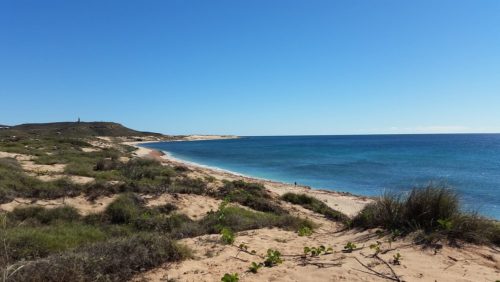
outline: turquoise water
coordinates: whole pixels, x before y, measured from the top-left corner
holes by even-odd
[[[483,214],[500,219],[500,134],[461,134],[459,135],[381,135],[359,136],[310,136],[250,137],[228,140],[150,143],[144,146],[165,151],[177,158],[252,176],[291,183],[295,182],[317,188],[349,192],[361,195],[378,195],[386,191],[405,191],[415,186],[419,186],[434,182],[447,185],[458,191],[466,208],[477,210]]]

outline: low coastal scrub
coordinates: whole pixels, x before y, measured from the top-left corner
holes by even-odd
[[[17,226],[6,230],[3,234],[9,249],[9,260],[33,259],[42,258],[54,253],[58,253],[66,250],[71,249],[94,242],[105,240],[107,236],[103,231],[96,227],[74,223],[72,224],[59,224],[51,226]]]
[[[190,252],[187,248],[177,244],[165,236],[154,233],[145,233],[123,238],[112,239],[102,243],[98,243],[71,251],[28,262],[19,262],[16,267],[24,266],[10,276],[11,281],[124,281],[131,278],[140,271],[144,271],[168,262],[178,261],[190,257]]]
[[[255,210],[265,212],[269,212],[281,214],[285,212],[271,196],[262,184],[244,182],[246,181],[236,180],[238,181],[226,181],[223,186],[215,193],[215,196],[222,199],[228,199],[232,202],[236,202],[244,206],[246,206]]]
[[[277,214],[261,212],[257,212],[237,207],[226,207],[224,211],[224,216],[221,218],[219,213],[215,212],[210,213],[205,217],[199,223],[206,232],[211,234],[220,233],[221,229],[225,227],[231,228],[232,231],[236,232],[253,229],[259,229],[269,227],[278,227],[286,230],[297,231],[302,227],[306,227],[312,229],[316,228],[315,224],[308,220],[285,214]]]
[[[290,193],[286,193],[280,198],[283,200],[290,203],[302,206],[303,207],[314,212],[324,215],[327,218],[331,220],[347,223],[349,221],[349,217],[346,215],[329,207],[323,202],[313,197],[303,194]]]
[[[79,220],[81,217],[78,212],[75,208],[69,206],[65,206],[48,209],[38,206],[32,206],[30,207],[23,207],[14,209],[11,213],[8,213],[8,216],[11,221],[22,223],[25,225],[27,221],[35,222],[42,224],[49,224],[57,222],[71,222]]]
[[[372,203],[366,206],[352,221],[353,227],[368,228],[381,227],[385,229],[399,233],[406,234],[417,231],[423,232],[416,240],[430,242],[444,238],[448,239],[452,244],[460,240],[473,243],[500,245],[500,223],[483,217],[473,213],[464,212],[461,207],[458,195],[454,191],[441,187],[430,186],[423,188],[415,188],[407,194],[385,194]]]
[[[25,173],[15,159],[7,158],[0,158],[0,203],[5,203],[11,201],[17,197],[43,198],[48,199],[72,195],[78,195],[81,191],[81,186],[76,185],[64,178],[53,181],[44,182],[36,178]]]

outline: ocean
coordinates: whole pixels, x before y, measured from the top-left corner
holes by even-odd
[[[430,135],[303,136],[259,136],[225,140],[148,143],[143,146],[164,151],[176,158],[249,176],[290,183],[295,183],[323,189],[349,192],[359,195],[376,196],[388,191],[407,191],[413,187],[424,186],[430,184],[445,185],[458,192],[466,208],[500,220],[500,134],[436,134]]]

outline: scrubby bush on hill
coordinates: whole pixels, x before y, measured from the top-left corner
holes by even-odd
[[[323,215],[327,218],[333,220],[347,223],[349,221],[349,217],[342,213],[331,208],[323,202],[313,197],[304,194],[286,193],[281,198],[285,201],[289,202],[293,204],[299,205],[307,209]]]
[[[258,211],[277,213],[286,213],[271,196],[264,186],[260,184],[246,182],[239,180],[230,182],[228,180],[215,194],[215,196],[222,199],[227,198],[231,201],[251,208]]]

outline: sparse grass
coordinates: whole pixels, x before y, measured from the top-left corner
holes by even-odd
[[[313,197],[304,194],[286,193],[281,198],[285,201],[289,202],[293,204],[299,205],[307,209],[312,211],[323,215],[327,218],[336,221],[343,222],[345,223],[349,221],[349,217],[342,213],[331,208],[323,202]]]
[[[418,238],[424,241],[431,241],[442,238],[447,238],[451,243],[461,240],[474,243],[500,245],[500,223],[485,218],[473,213],[468,213],[461,210],[458,196],[454,191],[441,187],[414,188],[408,195],[397,194],[385,194],[372,203],[366,206],[353,220],[353,227],[369,228],[380,227],[390,230],[399,230],[406,234],[420,230],[423,234]]]
[[[14,260],[41,258],[53,253],[56,253],[90,243],[106,239],[106,234],[95,227],[74,223],[76,224],[59,224],[52,226],[38,226],[34,227],[18,226],[13,228],[9,228],[5,233],[6,242],[9,248],[9,257]]]

